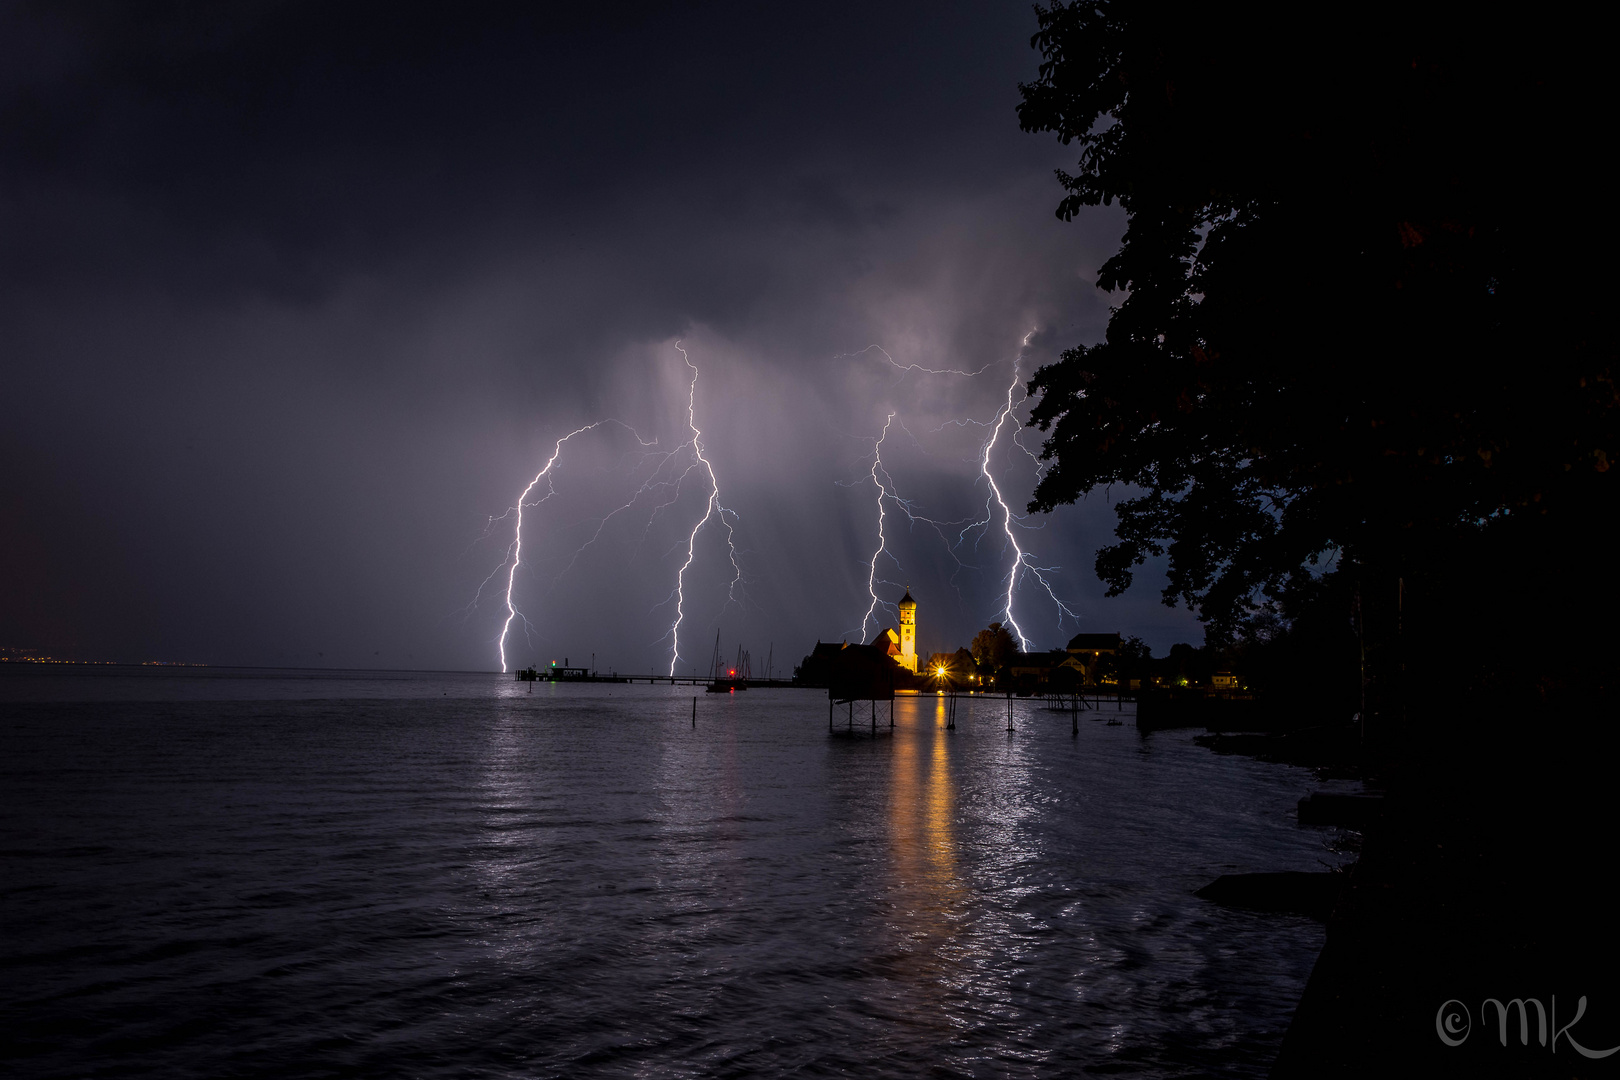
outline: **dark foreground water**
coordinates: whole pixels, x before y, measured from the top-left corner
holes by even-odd
[[[0,674],[0,1018],[0,1074],[35,1077],[413,1076],[1067,1076],[1087,1071],[1130,1076],[1264,1076],[1324,937],[1309,920],[1222,910],[1191,895],[1222,872],[1321,868],[1333,860],[1321,832],[1297,829],[1289,812],[1313,782],[1307,772],[1204,751],[1185,734],[1081,722],[1020,702],[1011,736],[1000,703],[981,702],[949,733],[938,698],[902,699],[876,739],[828,738],[825,696],[784,689],[699,697],[694,729],[690,689],[613,686],[522,687],[493,676],[298,673]]]

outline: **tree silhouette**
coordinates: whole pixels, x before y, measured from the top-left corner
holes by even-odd
[[[1565,536],[1613,515],[1617,404],[1612,306],[1614,217],[1607,209],[1603,105],[1612,99],[1593,34],[1551,21],[1428,18],[1343,20],[1334,8],[1291,9],[1286,40],[1216,4],[1151,15],[1137,4],[1080,2],[1038,9],[1039,78],[1021,88],[1020,125],[1080,147],[1078,171],[1064,174],[1059,217],[1118,200],[1128,228],[1096,284],[1123,294],[1101,343],[1070,349],[1028,383],[1050,467],[1029,506],[1044,511],[1114,483],[1136,489],[1117,505],[1117,543],[1098,551],[1096,570],[1116,596],[1148,556],[1168,555],[1167,603],[1186,602],[1218,642],[1295,600],[1326,570],[1394,580],[1441,564],[1461,544],[1529,519],[1552,519]]]
[[[971,643],[971,653],[982,674],[994,676],[1019,652],[1018,644],[1011,633],[999,622],[992,622],[989,627],[978,632]]]

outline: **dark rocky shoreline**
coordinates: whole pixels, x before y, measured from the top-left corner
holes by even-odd
[[[1614,737],[1602,727],[1550,709],[1516,709],[1467,729],[1460,719],[1432,726],[1377,754],[1365,751],[1356,725],[1329,725],[1272,733],[1210,732],[1195,739],[1209,749],[1311,768],[1325,779],[1361,779],[1388,791],[1375,813],[1365,814],[1360,857],[1347,872],[1313,882],[1285,880],[1283,875],[1249,875],[1250,882],[1220,881],[1199,893],[1216,902],[1324,916],[1329,933],[1273,1068],[1275,1078],[1360,1077],[1392,1069],[1413,1075],[1475,1077],[1620,1077],[1620,1052],[1594,1057],[1620,1045],[1620,939],[1609,864],[1615,853]],[[1529,1011],[1522,1040],[1516,998]],[[1301,815],[1337,812],[1328,802]],[[1495,1000],[1512,1013],[1502,1021]],[[1542,1031],[1537,1002],[1548,1020]]]

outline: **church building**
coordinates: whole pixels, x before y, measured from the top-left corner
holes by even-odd
[[[871,644],[880,648],[901,667],[913,674],[917,673],[918,661],[916,647],[916,603],[910,594],[908,588],[905,595],[898,603],[900,622],[899,629],[888,628],[881,631]]]

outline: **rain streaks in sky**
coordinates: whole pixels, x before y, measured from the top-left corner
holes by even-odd
[[[1023,350],[1009,361],[993,361],[974,368],[902,364],[875,344],[849,357],[876,356],[898,373],[877,435],[873,438],[862,484],[870,483],[875,542],[865,566],[866,602],[858,632],[860,641],[868,640],[894,603],[885,594],[915,585],[936,595],[949,587],[966,608],[973,606],[961,589],[961,574],[996,574],[995,606],[980,615],[1003,622],[1026,651],[1033,644],[1016,611],[1026,582],[1034,578],[1055,616],[1058,629],[1078,618],[1054,586],[1055,567],[1041,566],[1019,533],[1034,528],[1012,507],[1005,485],[1028,482],[1010,474],[1003,459],[1013,447],[1031,460],[1037,480],[1041,462],[1019,439]],[[694,567],[703,558],[700,537],[717,522],[724,532],[726,576],[720,612],[740,605],[744,568],[738,544],[739,514],[723,500],[720,478],[700,426],[700,370],[684,345],[672,346],[687,369],[683,439],[672,449],[665,451],[616,418],[579,426],[555,441],[550,455],[505,514],[491,518],[485,535],[507,520],[512,522],[511,540],[504,559],[479,590],[475,607],[489,581],[504,573],[503,617],[495,645],[502,672],[510,667],[510,635],[519,622],[527,635],[535,629],[518,598],[535,569],[525,562],[525,531],[547,527],[536,510],[556,495],[558,465],[572,439],[607,425],[621,427],[636,439],[639,466],[647,474],[626,500],[594,518],[594,527],[548,583],[553,587],[578,564],[582,554],[602,537],[610,522],[641,506],[645,507],[644,540],[659,517],[678,505],[683,489],[696,484],[704,500],[671,552],[678,560],[669,594],[651,610],[673,604],[674,614],[660,641],[668,643],[668,674],[674,675],[682,658],[682,632],[689,629]],[[928,512],[902,492],[884,452],[899,431],[926,456],[935,457],[906,425],[901,406],[913,403],[897,389],[914,377],[976,380],[1002,363],[1010,363],[1009,379],[988,420],[954,413],[927,430],[933,437],[949,429],[981,429],[969,474],[956,473],[964,495],[984,485],[982,511],[951,519]],[[952,567],[943,581],[892,579],[908,574],[890,531],[895,520],[913,530],[920,525],[937,538]],[[939,456],[947,474],[952,470],[948,454]],[[708,593],[719,579],[697,585]]]

